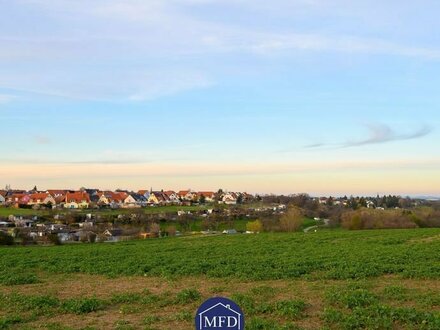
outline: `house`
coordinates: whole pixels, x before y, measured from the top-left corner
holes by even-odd
[[[143,196],[148,200],[148,199],[150,195],[150,190],[140,190],[136,193]]]
[[[142,195],[131,193],[124,199],[122,207],[126,208],[130,208],[141,207],[147,205],[147,199]]]
[[[151,191],[148,201],[149,204],[161,205],[170,203],[170,199],[169,198],[164,192],[160,191],[153,191],[152,193]]]
[[[99,198],[97,204],[101,206],[109,206],[112,208],[117,208],[122,206],[124,202],[125,199],[127,198],[128,194],[124,192],[119,192],[106,191],[102,192],[98,192],[97,195]]]
[[[232,192],[227,192],[229,193],[224,193],[221,197],[221,201],[225,204],[229,205],[233,205],[237,204],[237,199],[238,197],[236,193]]]
[[[90,199],[89,195],[85,192],[78,191],[73,193],[68,192],[65,197],[65,199],[64,208],[75,209],[84,208],[88,208],[90,203]]]
[[[180,202],[180,201],[179,197],[177,193],[171,190],[163,192],[168,196],[170,202],[174,204],[179,204]]]
[[[93,231],[85,229],[81,229],[73,233],[74,236],[72,240],[86,242],[90,242],[97,241],[98,239],[98,235]]]
[[[228,229],[226,230],[225,230],[221,233],[226,234],[237,234],[237,231],[234,229]]]
[[[33,226],[34,221],[29,219],[17,218],[13,220],[15,221],[14,222],[16,227],[20,227],[29,228]]]
[[[6,202],[8,204],[18,208],[21,205],[27,205],[30,199],[29,195],[24,193],[13,193],[7,197]]]
[[[5,197],[6,195],[6,191],[0,191],[0,205],[4,205],[6,201]]]
[[[119,241],[122,237],[123,232],[122,229],[108,229],[103,232],[103,236],[106,237],[107,241],[111,241],[114,242]]]
[[[34,193],[29,196],[29,199],[28,205],[47,205],[51,204],[52,205],[56,205],[56,201],[54,197],[48,193]]]
[[[55,197],[55,205],[60,206],[62,206],[63,208],[65,201],[65,197],[67,196],[63,195],[58,195],[60,196]]]
[[[123,201],[123,203],[122,207],[125,208],[134,208],[142,206],[140,205],[139,205],[136,199],[132,195],[128,194]]]
[[[204,197],[206,202],[213,202],[215,198],[215,193],[213,192],[206,191],[202,191],[197,193],[197,198],[200,202],[200,198]]]
[[[197,199],[197,195],[196,193],[191,191],[192,190],[182,190],[177,193],[177,194],[180,200],[191,201],[193,201],[196,197]]]
[[[147,198],[143,195],[135,193],[130,193],[131,197],[135,200],[137,206],[142,207],[147,205],[148,198]]]
[[[245,192],[241,194],[242,198],[242,201],[245,202],[249,202],[253,200],[254,200],[255,197],[253,195],[246,192]]]
[[[46,193],[50,194],[52,197],[56,198],[61,196],[65,196],[68,191],[66,190],[49,189],[45,191],[47,192]]]

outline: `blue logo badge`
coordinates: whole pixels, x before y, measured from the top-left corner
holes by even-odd
[[[221,297],[215,297],[207,300],[200,306],[196,313],[195,320],[196,330],[207,330],[211,329],[220,330],[244,330],[244,316],[242,310],[236,303],[229,299]]]

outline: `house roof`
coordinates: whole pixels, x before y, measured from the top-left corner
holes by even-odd
[[[137,202],[145,202],[147,200],[145,196],[143,194],[133,193],[129,195],[131,195]]]
[[[143,195],[144,195],[151,190],[140,190],[139,189],[138,194]]]
[[[179,197],[180,196],[186,196],[189,192],[190,194],[190,190],[182,190],[177,193]]]
[[[47,190],[46,191],[46,192],[54,197],[57,195],[65,195],[67,191],[68,190],[54,189],[49,189]]]
[[[77,202],[75,203],[80,203],[84,201],[90,203],[90,199],[89,195],[85,192],[84,192],[78,191],[80,192],[68,193],[66,195],[65,200],[68,204],[69,203],[72,201]]]
[[[58,204],[64,202],[65,202],[66,196],[64,195],[60,195],[56,197],[55,198],[55,202]]]
[[[169,196],[163,192],[161,191],[154,191],[156,192],[152,192],[151,195],[153,195],[160,201],[167,201],[169,200]]]
[[[23,203],[27,203],[29,200],[29,195],[27,194],[21,193],[17,193],[9,196],[10,199],[15,202],[16,201]]]
[[[122,203],[128,196],[128,194],[124,192],[119,192],[106,191],[102,192],[98,192],[97,195],[97,196],[101,197],[103,195],[107,198],[109,202],[111,202]]]
[[[112,236],[121,236],[123,232],[122,229],[109,229],[105,231],[104,234],[108,234]]]
[[[205,191],[201,191],[197,193],[198,196],[211,197],[215,196],[215,193],[213,192]]]
[[[42,201],[46,199],[47,197],[52,196],[48,193],[34,193],[30,195],[30,200],[35,201],[39,200]]]

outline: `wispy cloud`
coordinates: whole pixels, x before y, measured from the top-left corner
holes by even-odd
[[[41,145],[47,145],[52,143],[52,139],[49,137],[45,135],[37,135],[33,137],[36,144]]]
[[[440,59],[440,49],[433,46],[418,46],[411,42],[393,39],[385,35],[375,38],[367,37],[373,34],[356,35],[348,30],[329,30],[325,33],[313,28],[299,28],[295,25],[288,28],[256,26],[236,19],[233,23],[214,17],[219,8],[235,10],[242,16],[268,15],[268,20],[278,21],[278,15],[305,15],[315,22],[325,13],[335,20],[342,14],[333,13],[346,7],[359,10],[358,6],[350,6],[344,1],[332,2],[317,0],[277,0],[269,5],[260,1],[240,0],[172,0],[168,1],[150,0],[96,0],[91,2],[83,0],[71,1],[17,0],[18,5],[6,4],[0,14],[0,20],[12,13],[24,15],[28,11],[36,14],[31,17],[40,24],[37,31],[24,23],[18,30],[15,21],[7,19],[0,33],[0,58],[4,66],[0,80],[0,87],[25,92],[32,92],[51,96],[86,100],[123,101],[142,102],[186,91],[206,88],[222,80],[225,74],[219,62],[219,56],[233,56],[240,63],[252,56],[269,57],[275,54],[291,58],[300,51],[315,53],[330,52],[346,54],[375,54],[417,58],[436,61]],[[238,64],[230,70],[232,76],[241,70]]]
[[[345,148],[358,147],[367,145],[389,143],[387,142],[410,140],[424,137],[432,132],[432,127],[424,126],[416,130],[410,132],[404,133],[399,133],[394,130],[389,126],[384,124],[368,124],[366,126],[368,130],[368,137],[358,140],[350,140],[346,142],[342,143],[317,143],[305,146],[305,148],[319,148],[324,147]]]

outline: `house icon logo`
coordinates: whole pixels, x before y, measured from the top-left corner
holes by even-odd
[[[197,311],[195,318],[195,322],[196,330],[208,330],[212,329],[219,330],[244,330],[244,316],[242,310],[236,303],[229,299],[221,297],[215,297],[207,300],[201,305]]]

